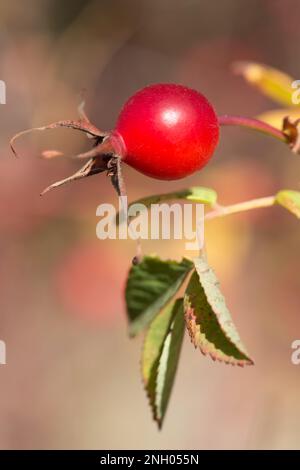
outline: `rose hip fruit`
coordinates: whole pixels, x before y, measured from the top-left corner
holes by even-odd
[[[155,84],[142,89],[132,96],[125,104],[118,118],[115,129],[111,135],[114,147],[120,155],[123,161],[145,175],[158,179],[167,180],[179,179],[192,174],[203,167],[210,160],[218,142],[219,134],[218,120],[213,108],[206,98],[197,91],[177,84]]]
[[[33,130],[44,130],[64,127],[78,130],[87,134],[94,139],[94,146],[89,150],[75,157],[88,160],[75,174],[49,185],[41,194],[70,182],[106,171],[119,195],[126,194],[121,168],[122,161],[145,175],[162,180],[173,180],[183,178],[201,169],[211,158],[218,142],[220,121],[217,117],[212,106],[204,96],[199,92],[184,86],[175,84],[154,84],[138,91],[126,102],[120,113],[114,130],[110,132],[102,131],[92,124],[86,116],[81,104],[79,109],[80,115],[80,120],[61,120],[39,128],[25,130],[17,134],[11,139],[10,143],[13,153],[17,155],[14,145],[15,140],[21,136]],[[42,156],[49,158],[61,155],[59,151],[45,151]]]

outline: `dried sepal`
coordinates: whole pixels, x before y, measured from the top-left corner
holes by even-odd
[[[36,131],[42,131],[60,128],[69,128],[87,133],[94,138],[100,139],[104,139],[107,135],[107,133],[100,130],[95,126],[88,121],[80,119],[82,120],[63,120],[52,123],[45,126],[32,128],[22,131],[13,136],[10,141],[10,145],[11,149],[15,156],[19,156],[15,148],[15,141],[22,136],[31,132]]]
[[[295,121],[291,121],[291,120],[287,115],[283,120],[283,125],[282,129],[287,138],[289,142],[289,145],[293,153],[299,154],[300,152],[300,144],[299,127],[300,119],[296,119]]]
[[[103,172],[107,170],[107,165],[110,157],[104,155],[102,156],[97,156],[92,158],[82,167],[76,172],[72,175],[64,179],[58,181],[52,184],[42,191],[41,195],[43,195],[49,191],[56,188],[71,182],[77,180]]]

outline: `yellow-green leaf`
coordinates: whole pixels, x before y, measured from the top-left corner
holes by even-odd
[[[138,200],[130,204],[138,203],[143,204],[148,207],[152,204],[156,204],[162,201],[180,199],[211,205],[215,204],[217,198],[217,194],[213,189],[202,187],[193,187],[178,191],[146,197]]]
[[[300,108],[299,108],[293,107],[295,108],[283,109],[278,109],[265,112],[257,116],[257,118],[280,130],[282,130],[283,126],[283,121],[285,117],[290,117],[292,121],[293,120],[296,120],[300,118]]]
[[[298,218],[300,218],[300,192],[291,190],[280,190],[276,195],[276,197],[275,202],[279,204],[295,215]]]
[[[288,75],[272,67],[254,62],[248,62],[237,62],[233,64],[233,68],[234,72],[243,76],[248,83],[256,87],[259,91],[279,104],[286,106],[293,106],[292,95],[295,90],[291,86],[294,79]]]
[[[128,212],[132,206],[136,204],[143,205],[148,208],[153,204],[158,204],[161,202],[171,200],[185,200],[197,203],[208,204],[206,205],[212,206],[216,203],[217,199],[217,192],[210,188],[196,186],[186,189],[168,193],[155,195],[147,197],[137,200],[133,201],[128,207]],[[119,221],[119,212],[116,217],[116,222],[118,225]]]

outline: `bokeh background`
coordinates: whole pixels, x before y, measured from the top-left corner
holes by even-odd
[[[141,381],[139,361],[142,339],[128,340],[123,296],[124,282],[136,247],[132,241],[99,241],[96,237],[96,207],[102,202],[117,202],[108,178],[101,175],[64,187],[41,198],[38,193],[46,186],[78,169],[76,162],[62,159],[43,161],[37,157],[43,148],[58,148],[70,154],[89,148],[85,137],[69,130],[58,130],[25,137],[16,144],[22,158],[13,159],[8,146],[9,137],[22,129],[76,116],[80,90],[86,89],[87,111],[93,122],[102,129],[112,128],[123,102],[137,89],[150,83],[164,81],[179,82],[200,90],[213,102],[218,113],[255,115],[276,106],[231,72],[232,61],[251,60],[270,64],[300,79],[299,1],[295,0],[212,1],[192,0],[111,0],[62,2],[57,0],[4,1],[0,0],[0,78],[7,83],[7,105],[0,105],[0,212],[0,338],[7,344],[7,365],[0,366],[0,449],[134,449],[227,449],[298,448],[300,440],[300,366],[291,365],[291,342],[300,338],[300,224],[294,217],[278,207],[210,222],[206,228],[208,257],[220,280],[235,322],[256,366],[243,369],[216,364],[193,349],[186,337],[173,394],[163,429],[160,433],[152,421]],[[217,189],[220,203],[228,204],[271,194],[282,188],[299,189],[300,162],[284,145],[250,131],[226,128],[222,130],[220,145],[211,163],[201,172],[183,181],[166,183],[149,179],[128,168],[124,169],[130,199],[192,185],[203,185]],[[144,242],[144,250],[179,259],[184,253],[183,242]]]

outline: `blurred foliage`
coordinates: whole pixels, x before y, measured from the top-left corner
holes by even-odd
[[[116,201],[106,177],[94,177],[41,198],[40,191],[50,183],[76,170],[76,163],[69,161],[45,162],[35,158],[41,148],[60,148],[68,155],[86,149],[87,142],[70,131],[51,131],[46,135],[25,137],[18,147],[23,156],[18,160],[11,158],[8,141],[18,130],[76,116],[78,94],[83,87],[86,91],[87,110],[93,122],[103,129],[112,129],[121,105],[132,92],[149,83],[160,81],[180,82],[200,90],[214,103],[218,113],[262,115],[273,107],[269,99],[250,87],[230,70],[233,61],[266,63],[299,79],[299,22],[300,6],[298,0],[245,2],[226,0],[218,3],[190,0],[123,0],[58,2],[54,0],[19,2],[0,2],[1,79],[7,82],[7,105],[1,106],[0,163],[2,175],[0,191],[1,259],[0,274],[1,336],[7,343],[8,366],[1,367],[0,444],[2,449],[13,448],[292,448],[299,445],[299,370],[290,364],[290,346],[300,328],[298,259],[300,223],[279,207],[212,222],[207,228],[207,248],[210,261],[217,271],[232,311],[239,313],[234,320],[250,350],[255,351],[256,367],[243,370],[210,365],[209,361],[201,361],[191,348],[184,348],[174,396],[177,406],[171,407],[163,432],[159,434],[149,419],[137,374],[136,361],[141,346],[139,340],[131,342],[125,339],[125,309],[121,299],[129,262],[136,249],[131,242],[96,241],[96,208],[99,203]],[[189,177],[184,186],[214,187],[223,204],[274,194],[281,188],[299,188],[298,159],[288,158],[289,150],[268,139],[250,133],[229,129],[222,132],[221,143],[211,164],[200,174]],[[145,178],[128,168],[125,172],[130,201],[166,191],[161,182]],[[160,242],[145,242],[144,252],[157,252],[177,260],[184,249],[179,241]],[[135,403],[135,426],[128,433],[128,423],[132,423],[132,407],[126,403]],[[182,182],[173,182],[169,192],[182,190]]]
[[[284,118],[289,117],[295,120],[300,118],[300,105],[294,103],[293,96],[296,90],[293,86],[294,79],[288,75],[276,69],[263,64],[259,64],[251,62],[239,62],[234,64],[233,70],[238,74],[242,75],[249,84],[254,86],[262,93],[277,103],[284,106],[284,109],[280,109],[262,112],[258,117],[258,118],[279,129],[283,129],[283,122]]]

